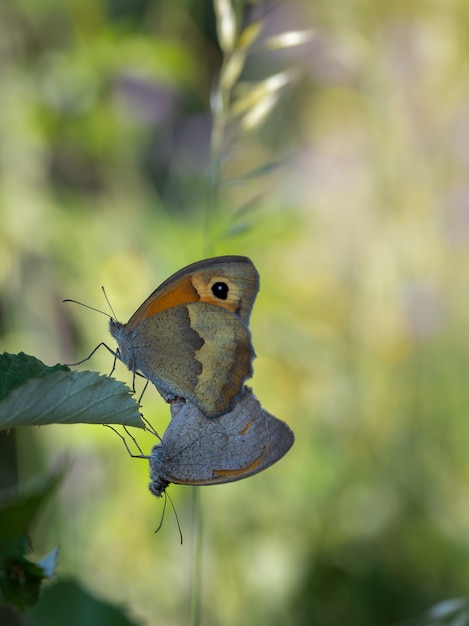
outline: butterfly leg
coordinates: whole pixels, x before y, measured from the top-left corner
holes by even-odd
[[[118,430],[111,425],[105,423],[105,426],[109,428],[115,432],[120,438],[123,442],[128,453],[132,458],[140,458],[149,459],[150,457],[144,454],[136,440],[131,434],[125,426],[123,426],[126,433],[131,438],[134,443],[140,454],[134,454],[130,449],[126,439],[122,434],[118,432]]]

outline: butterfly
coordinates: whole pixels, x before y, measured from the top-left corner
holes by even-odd
[[[125,325],[111,318],[110,331],[118,345],[117,357],[133,372],[138,372],[153,383],[166,400],[182,398],[198,407],[206,417],[214,418],[231,410],[242,393],[245,381],[253,375],[252,362],[255,356],[248,325],[254,301],[259,289],[259,275],[251,260],[242,256],[220,256],[199,261],[180,270],[165,281],[145,300]]]
[[[287,424],[264,410],[250,388],[245,387],[241,396],[231,411],[213,420],[208,420],[198,408],[190,403],[176,402],[171,405],[172,418],[159,444],[153,446],[149,458],[151,480],[149,488],[154,495],[161,496],[170,483],[189,485],[212,485],[232,482],[240,480],[262,471],[281,459],[294,443],[294,434]]]

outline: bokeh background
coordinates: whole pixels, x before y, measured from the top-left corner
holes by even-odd
[[[108,311],[100,288],[103,284],[119,320],[124,321],[162,280],[186,264],[217,253],[251,256],[262,277],[251,325],[257,355],[252,387],[265,408],[291,425],[297,443],[283,460],[265,472],[238,483],[206,488],[170,487],[184,536],[183,546],[169,506],[162,530],[155,535],[163,503],[149,495],[147,462],[130,458],[115,434],[99,426],[59,426],[18,432],[17,441],[21,482],[67,458],[69,469],[56,500],[43,512],[32,537],[38,556],[61,544],[59,579],[76,578],[92,595],[123,607],[136,623],[169,626],[189,623],[195,594],[202,624],[221,626],[238,624],[375,626],[406,621],[445,599],[467,595],[469,575],[469,184],[469,11],[467,2],[340,0],[217,3],[218,22],[212,1],[124,0],[22,0],[0,4],[0,349],[12,352],[26,351],[51,364],[82,359],[102,340],[113,346],[104,316],[61,300],[69,297]],[[143,396],[143,413],[162,432],[170,414],[154,389]],[[83,367],[109,373],[113,357],[101,349]],[[145,451],[155,443],[148,434],[135,433]],[[232,24],[244,35],[230,48]],[[115,377],[131,381],[124,367],[118,366]]]

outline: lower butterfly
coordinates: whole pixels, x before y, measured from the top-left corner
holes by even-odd
[[[174,402],[171,407],[172,417],[160,443],[153,447],[149,456],[151,481],[149,487],[154,495],[161,496],[170,483],[189,485],[212,485],[238,481],[265,470],[283,457],[294,443],[294,434],[287,424],[265,411],[250,389],[245,387],[243,394],[231,411],[214,420],[210,420],[192,403]]]

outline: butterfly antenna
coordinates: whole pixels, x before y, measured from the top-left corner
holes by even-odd
[[[106,292],[104,286],[101,287],[101,288],[103,292],[105,299],[110,309],[114,320],[117,320],[117,318],[114,311]]]
[[[158,533],[162,526],[164,519],[167,503],[168,499],[173,510],[177,524],[180,538],[180,544],[183,545],[183,535],[181,527],[175,506],[169,494],[165,491],[164,493],[165,499],[161,518],[160,522],[158,526],[154,532]]]
[[[117,353],[110,348],[105,342],[99,343],[87,357],[79,361],[69,364],[65,364],[68,366],[74,366],[79,365],[91,359],[95,352],[103,345],[114,357],[114,363],[110,375],[112,375],[116,365],[116,360],[118,357]],[[109,314],[99,309],[76,300],[72,299],[64,299],[63,303],[71,302],[79,305],[99,313],[105,316],[109,319],[113,319]],[[112,307],[111,309],[113,314]]]
[[[165,491],[164,494],[164,503],[162,513],[159,524],[158,525],[154,532],[155,534],[159,532],[163,524],[164,519],[165,515],[166,508],[167,502],[167,495]]]
[[[65,299],[61,302],[65,303],[68,302],[74,303],[94,311],[104,315],[108,318],[112,317],[107,313],[99,309],[94,307],[75,300],[73,299]],[[111,307],[111,311],[113,312],[112,309]]]

